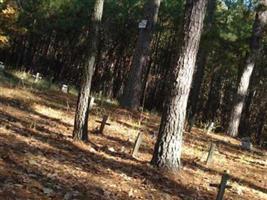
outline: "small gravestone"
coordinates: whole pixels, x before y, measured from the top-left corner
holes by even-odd
[[[36,83],[40,80],[42,79],[41,74],[39,73],[35,73],[37,74],[32,76],[35,78],[34,82]]]
[[[3,62],[0,61],[0,71],[4,71],[5,70],[5,66]]]
[[[101,123],[99,130],[98,130],[100,134],[104,134],[103,133],[105,126],[106,125],[110,126],[110,123],[107,123],[108,117],[108,115],[104,115],[102,121],[96,120],[96,122]]]
[[[62,92],[67,94],[69,91],[68,85],[64,84],[63,83],[61,90]]]
[[[206,134],[210,134],[210,133],[214,128],[214,122],[210,122],[212,123],[208,123],[210,124],[208,125]]]
[[[102,90],[99,92],[100,104],[102,107],[104,100],[103,92]]]
[[[89,99],[89,110],[91,110],[93,108],[94,104],[94,97],[90,96]]]
[[[214,153],[215,153],[216,148],[216,144],[212,142],[210,146],[208,156],[206,162],[206,164],[208,164],[212,162]]]
[[[134,147],[132,154],[132,157],[136,158],[137,155],[143,139],[143,135],[142,132],[139,132],[135,142]]]
[[[245,137],[247,138],[242,138],[241,141],[241,147],[244,149],[248,150],[252,150],[253,148],[252,142],[251,141],[249,137]]]
[[[140,21],[138,25],[139,29],[145,29],[147,26],[148,20],[144,20],[144,19]]]

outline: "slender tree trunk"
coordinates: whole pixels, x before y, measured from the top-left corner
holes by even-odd
[[[209,42],[208,40],[209,45],[205,45],[207,41],[203,41],[204,38],[202,37],[199,51],[197,57],[196,69],[193,77],[192,88],[190,92],[189,103],[189,121],[193,120],[194,119],[197,112],[199,97],[200,92],[204,76],[205,68],[206,63],[210,48],[209,46],[210,44],[210,40]],[[211,31],[214,19],[214,15],[216,8],[216,0],[208,0],[207,15],[207,20],[204,32],[207,34]]]
[[[187,0],[185,8],[184,26],[181,45],[177,62],[173,67],[170,72],[169,92],[166,101],[162,116],[160,128],[151,163],[157,167],[164,168],[171,170],[178,170],[181,164],[180,159],[182,147],[182,139],[187,103],[195,65],[203,24],[206,8],[207,0]]]
[[[74,139],[77,140],[88,141],[88,123],[89,97],[90,93],[92,76],[94,71],[94,67],[95,61],[97,54],[97,47],[100,24],[102,17],[103,10],[104,0],[96,0],[95,3],[94,10],[91,21],[92,27],[90,31],[89,38],[89,44],[87,52],[86,60],[84,64],[81,84],[79,94],[77,105],[74,125],[73,136]]]
[[[146,7],[145,5],[145,10],[144,19],[147,20],[147,24],[146,28],[141,28],[139,34],[136,46],[132,64],[129,74],[129,76],[124,89],[124,92],[120,100],[120,104],[125,107],[132,109],[137,109],[139,108],[142,89],[142,72],[144,67],[148,64],[149,58],[149,54],[153,32],[155,25],[157,21],[160,4],[161,0],[148,0]]]
[[[260,52],[260,45],[263,31],[267,21],[267,12],[266,8],[267,4],[267,0],[260,0],[258,6],[254,24],[252,34],[250,48],[250,52],[247,57],[244,69],[239,82],[237,90],[237,94],[235,96],[236,99],[234,103],[230,118],[230,120],[227,132],[230,136],[236,137],[238,134],[238,129],[240,122],[242,111],[244,106],[245,100],[247,94],[251,76],[254,68],[257,56]]]

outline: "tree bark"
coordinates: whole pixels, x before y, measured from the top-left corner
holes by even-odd
[[[180,159],[182,147],[182,140],[184,124],[186,113],[186,108],[196,60],[197,53],[198,51],[206,8],[207,0],[187,0],[185,7],[184,25],[181,46],[179,50],[179,55],[176,63],[173,67],[170,72],[169,92],[166,100],[162,116],[160,128],[157,141],[154,150],[152,161],[151,160],[152,165],[170,170],[178,170],[181,164]]]
[[[144,67],[148,64],[149,58],[149,54],[154,27],[157,22],[158,14],[161,0],[148,0],[146,7],[145,5],[145,10],[144,19],[147,20],[147,24],[146,28],[140,30],[135,50],[133,60],[128,79],[125,86],[123,94],[120,100],[120,104],[125,107],[135,110],[139,108],[142,89],[142,72]]]
[[[94,10],[92,16],[91,22],[92,26],[89,36],[89,44],[86,59],[83,68],[82,78],[77,105],[74,124],[73,137],[76,140],[88,141],[88,120],[89,102],[89,98],[91,87],[92,76],[94,71],[94,67],[95,61],[97,54],[98,39],[100,24],[102,17],[103,10],[104,0],[96,0],[95,3]]]
[[[244,69],[239,82],[238,85],[237,92],[235,96],[236,97],[232,110],[229,123],[227,132],[230,136],[235,137],[238,135],[238,130],[240,122],[242,111],[244,106],[245,100],[247,94],[251,76],[255,65],[257,56],[260,52],[260,45],[262,36],[267,20],[267,12],[266,8],[267,4],[267,0],[260,0],[259,3],[257,10],[253,27],[251,40],[250,47],[250,51],[247,57]]]

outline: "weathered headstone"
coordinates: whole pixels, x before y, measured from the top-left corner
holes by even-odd
[[[63,83],[61,90],[63,93],[68,93],[69,91],[68,85],[64,84]]]
[[[3,62],[0,61],[0,71],[4,71],[5,70],[5,66]]]
[[[93,108],[94,104],[94,97],[90,96],[89,99],[89,110],[91,110]]]
[[[108,125],[109,127],[110,123],[107,123],[108,117],[108,115],[104,115],[102,121],[96,120],[96,122],[101,123],[99,130],[98,130],[100,134],[104,134],[103,133],[105,126],[106,125]]]
[[[99,93],[100,104],[102,107],[104,100],[103,91],[101,90]]]
[[[214,122],[210,122],[212,123],[208,123],[210,124],[208,125],[206,134],[210,134],[210,133],[214,128]]]
[[[135,141],[134,148],[132,153],[132,157],[134,157],[134,159],[137,155],[143,139],[143,135],[142,132],[139,132],[137,137]]]
[[[253,148],[252,142],[251,141],[249,137],[245,137],[247,138],[242,138],[241,141],[241,147],[244,149],[248,150],[252,150]]]
[[[212,142],[210,145],[209,152],[207,157],[206,164],[208,164],[212,162],[214,153],[215,153],[216,148],[216,144]]]

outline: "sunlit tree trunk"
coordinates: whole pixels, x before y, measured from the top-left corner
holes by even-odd
[[[227,132],[230,136],[236,137],[238,134],[238,129],[240,122],[242,111],[244,106],[245,100],[247,94],[251,76],[255,65],[256,59],[258,55],[260,52],[260,45],[263,31],[267,21],[267,12],[266,8],[267,4],[267,0],[260,0],[259,3],[254,23],[253,28],[250,46],[250,51],[247,57],[244,69],[239,82],[238,85],[237,92],[235,96],[235,100],[231,114]]]
[[[88,122],[89,98],[91,86],[91,82],[94,69],[95,60],[97,55],[97,49],[98,37],[103,10],[104,0],[96,0],[95,2],[94,11],[92,15],[91,23],[92,27],[90,31],[89,37],[89,41],[86,58],[83,68],[82,79],[79,94],[77,105],[74,125],[73,136],[74,139],[77,140],[88,141]]]
[[[148,0],[146,7],[145,5],[145,10],[144,19],[147,20],[147,24],[146,28],[141,28],[139,34],[133,58],[132,65],[130,70],[128,79],[125,86],[123,94],[120,100],[120,104],[125,107],[132,109],[137,109],[140,105],[140,101],[142,90],[142,72],[144,67],[148,64],[149,58],[149,54],[153,32],[155,25],[157,21],[160,4],[161,0]]]
[[[170,170],[178,170],[181,164],[180,159],[182,147],[182,138],[186,113],[186,108],[195,65],[203,24],[206,8],[207,0],[187,0],[185,8],[184,26],[181,45],[179,51],[179,56],[177,61],[170,72],[170,78],[168,94],[162,116],[160,128],[151,163],[156,166],[162,168],[166,168]]]

